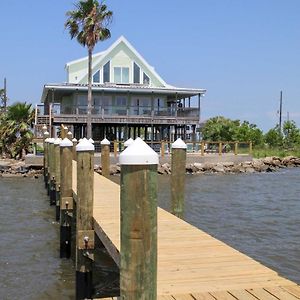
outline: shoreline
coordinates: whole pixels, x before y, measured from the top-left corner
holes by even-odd
[[[265,158],[255,159],[239,163],[232,162],[204,163],[190,163],[186,165],[186,174],[196,175],[207,174],[233,174],[271,172],[275,172],[280,169],[290,167],[300,167],[300,158],[293,156],[289,156],[282,158],[274,156]],[[26,166],[24,161],[20,160],[4,159],[0,159],[0,178],[21,177],[32,177],[37,178],[43,175],[43,167],[30,166]],[[158,164],[157,174],[162,175],[171,175],[171,164],[168,163]],[[110,166],[110,175],[119,175],[121,168],[117,163]],[[94,169],[97,173],[102,174],[101,167],[102,166],[96,165]]]

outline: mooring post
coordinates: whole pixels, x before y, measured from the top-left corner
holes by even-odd
[[[43,158],[44,176],[45,188],[47,188],[48,180],[48,148],[48,144],[49,132],[47,131],[46,130],[43,134],[43,147],[44,151]]]
[[[131,145],[120,154],[119,159],[121,167],[121,193],[120,197],[121,205],[121,220],[120,277],[120,287],[121,299],[143,300],[153,300],[157,299],[157,174],[158,156],[142,139],[137,138]]]
[[[109,142],[106,138],[101,141],[101,159],[102,175],[105,177],[109,177],[110,173],[110,140]]]
[[[60,172],[61,172],[60,165],[60,144],[61,140],[60,138],[56,138],[54,142],[54,146],[55,166],[55,202],[56,200],[55,206],[56,204],[55,215],[56,221],[59,221],[60,215],[60,181],[61,177]]]
[[[165,154],[165,143],[162,139],[161,144],[161,157],[163,158]]]
[[[67,139],[68,138],[71,142],[72,140],[73,135],[71,131],[68,131],[66,135]]]
[[[71,156],[73,156],[73,160],[77,161],[76,160],[76,156],[77,158],[76,152],[76,148],[77,142],[78,142],[76,138],[73,138],[72,140],[73,146],[72,151],[73,155]]]
[[[49,184],[49,188],[50,204],[51,206],[56,204],[55,198],[56,194],[55,181],[55,162],[54,147],[54,143],[55,139],[54,138],[50,138],[49,141],[49,159],[50,169]]]
[[[219,156],[223,155],[222,154],[222,142],[219,142],[219,150],[218,148]]]
[[[204,148],[205,144],[204,141],[201,141],[201,156],[204,156]]]
[[[95,234],[93,228],[93,207],[94,185],[94,145],[84,138],[76,147],[77,155],[77,190],[76,235],[76,299],[82,299],[91,298],[93,290],[92,281],[92,273],[94,254],[94,246]]]
[[[116,159],[117,155],[118,147],[118,142],[116,140],[113,142],[114,144],[113,143],[114,147],[114,156]]]
[[[73,156],[72,152],[73,144],[68,138],[66,138],[60,142],[60,173],[61,177],[60,200],[60,258],[70,258],[71,254],[71,222],[69,214],[73,212],[73,202],[72,179],[72,160]]]
[[[237,155],[238,153],[238,142],[235,142],[234,155]]]
[[[251,140],[249,143],[249,154],[252,155],[253,149],[253,144]]]
[[[171,169],[171,201],[172,213],[179,218],[183,218],[184,212],[184,201],[185,185],[186,163],[186,151],[187,147],[181,138],[178,138],[172,145]]]

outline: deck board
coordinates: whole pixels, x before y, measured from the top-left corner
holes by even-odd
[[[158,266],[157,285],[158,299],[187,300],[199,299],[210,300],[233,299],[250,300],[259,299],[268,300],[281,299],[282,295],[294,300],[299,298],[300,291],[296,283],[282,277],[272,270],[235,249],[218,240],[201,230],[176,217],[162,209],[158,207]],[[120,186],[95,172],[94,181],[94,208],[93,212],[95,231],[118,266],[119,265],[120,235]],[[76,194],[76,163],[73,161],[73,190]]]

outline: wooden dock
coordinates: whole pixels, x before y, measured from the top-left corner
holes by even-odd
[[[290,300],[300,299],[300,287],[295,283],[280,276],[274,271],[191,225],[167,212],[162,209],[158,208],[158,262],[157,289],[158,299],[165,300],[231,300],[237,299],[244,300],[267,299],[265,300]],[[93,214],[95,231],[118,266],[119,264],[120,238],[120,186],[95,172],[94,183],[95,188],[94,195],[94,207]],[[73,160],[73,190],[76,198],[76,162]]]

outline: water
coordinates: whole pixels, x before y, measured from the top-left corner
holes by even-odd
[[[300,222],[300,168],[295,168],[269,174],[217,175],[188,175],[186,179],[186,199],[185,220],[277,271],[285,277],[300,283],[300,238],[299,234]],[[59,226],[54,220],[54,208],[49,206],[49,201],[43,185],[42,179],[24,178],[0,178],[0,185],[0,299],[74,299],[74,267],[72,261],[59,259]],[[117,292],[118,280],[117,271],[113,262],[107,258],[105,251],[98,240],[97,254],[97,271],[101,277],[96,278],[97,284],[97,295],[108,295]],[[168,210],[170,205],[169,177],[165,176],[159,176],[159,205]]]

